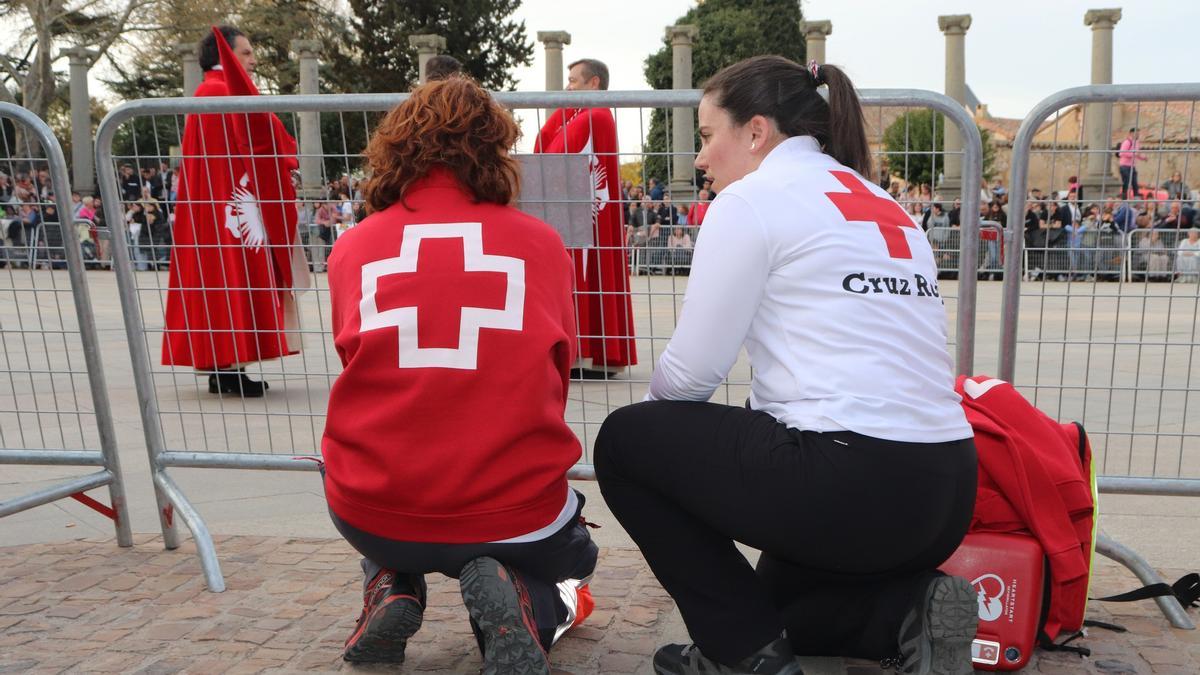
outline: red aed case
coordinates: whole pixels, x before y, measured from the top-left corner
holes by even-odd
[[[1045,555],[1038,541],[1031,535],[1004,533],[972,533],[967,535],[952,557],[939,567],[942,572],[970,580],[978,595],[979,623],[976,638],[971,646],[974,667],[981,670],[1006,671],[1019,670],[1026,665],[1036,645],[1044,591]]]

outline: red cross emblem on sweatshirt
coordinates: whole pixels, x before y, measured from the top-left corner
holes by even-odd
[[[399,338],[399,368],[441,367],[472,370],[477,368],[480,334],[483,328],[521,330],[523,324],[524,282],[524,261],[518,258],[483,254],[481,224],[477,223],[407,225],[399,256],[368,263],[362,270],[362,298],[360,302],[360,332],[396,327]]]
[[[891,199],[877,196],[855,175],[846,171],[830,171],[831,175],[850,191],[849,193],[839,192],[829,192],[825,193],[848,222],[870,222],[877,226],[885,242],[890,258],[912,259],[911,251],[902,228],[916,229],[912,220],[896,202]]]

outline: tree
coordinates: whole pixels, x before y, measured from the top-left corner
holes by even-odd
[[[329,3],[316,0],[221,0],[199,4],[191,0],[160,0],[146,21],[160,29],[131,46],[125,59],[115,67],[116,77],[105,82],[116,96],[125,100],[183,95],[183,77],[180,58],[174,49],[176,44],[196,43],[217,24],[232,24],[244,32],[254,45],[259,60],[255,78],[263,93],[298,94],[300,69],[290,50],[291,39],[317,39],[322,45],[320,59],[324,75],[320,82],[322,93],[351,91],[350,84],[335,74],[354,70],[350,22]],[[121,126],[114,138],[114,156],[143,159],[145,163],[155,164],[182,141],[183,118],[136,118]],[[346,133],[337,114],[321,115],[325,148],[341,148]],[[366,143],[361,121],[351,116],[346,119],[350,143]],[[281,118],[291,131],[295,132],[295,115],[281,114]]]
[[[794,0],[706,0],[690,10],[674,23],[697,25],[700,33],[693,50],[693,69],[694,85],[699,86],[722,68],[754,55],[775,54],[803,63],[805,59],[806,49],[799,25],[802,17],[799,3]],[[668,176],[667,153],[669,149],[666,110],[656,109],[653,113],[643,148],[645,154],[645,179],[652,176],[664,181]],[[670,89],[672,85],[672,50],[664,37],[662,47],[646,59],[644,72],[648,83],[655,89]]]
[[[531,62],[533,47],[522,24],[508,20],[520,0],[468,0],[452,3],[412,0],[400,3],[389,0],[349,0],[351,14],[329,0],[213,0],[202,4],[191,0],[159,0],[145,20],[158,29],[129,47],[127,57],[115,65],[116,77],[106,83],[119,98],[128,99],[182,95],[183,79],[175,44],[198,41],[215,23],[235,24],[254,43],[259,61],[255,79],[264,93],[298,94],[299,69],[289,47],[293,38],[317,39],[322,43],[320,89],[322,93],[378,92],[408,91],[417,82],[417,58],[407,39],[410,34],[436,33],[447,37],[449,53],[463,61],[465,69],[490,89],[513,88],[512,68]],[[355,171],[361,162],[360,153],[380,115],[327,113],[320,116],[327,174],[333,176]],[[138,118],[122,126],[114,140],[114,155],[153,158],[178,143],[184,120]],[[295,115],[282,114],[285,125],[294,130]]]
[[[447,44],[445,52],[461,61],[465,70],[485,87],[494,90],[512,89],[515,85],[512,69],[532,62],[533,44],[527,37],[524,22],[513,21],[510,17],[520,4],[520,0],[461,0],[452,4],[436,0],[410,0],[406,2],[391,0],[350,0],[359,67],[343,75],[354,79],[358,91],[383,92],[410,90],[418,80],[417,56],[407,42],[410,35],[433,33],[445,37]]]
[[[891,172],[900,173],[909,183],[924,183],[935,184],[937,175],[942,172],[944,163],[944,116],[928,109],[920,109],[904,113],[885,129],[883,136],[883,147]],[[987,130],[979,129],[982,141],[983,159],[982,163],[984,180],[991,180],[994,173],[995,150],[991,140],[991,134]]]
[[[63,59],[59,50],[66,46],[84,46],[96,51],[88,67],[107,55],[112,46],[125,39],[133,15],[156,0],[0,0],[0,13],[14,24],[26,27],[18,31],[15,43],[0,49],[0,100],[17,103],[44,119],[55,99],[64,93],[66,80],[56,75],[53,65]],[[23,148],[22,131],[18,126],[16,145]]]
[[[353,37],[348,19],[333,9],[329,3],[316,0],[219,0],[203,3],[192,0],[159,0],[147,21],[157,27],[153,34],[131,45],[125,58],[113,65],[118,77],[105,82],[118,97],[129,99],[182,95],[183,79],[179,56],[174,50],[176,44],[195,43],[209,33],[213,25],[232,24],[244,32],[255,46],[259,65],[254,77],[264,93],[292,94],[298,92],[299,80],[298,66],[290,51],[290,41],[297,38],[316,39],[322,43],[321,63],[335,72],[348,66],[352,58],[349,47]],[[323,78],[322,84],[327,91],[350,91],[340,78]]]

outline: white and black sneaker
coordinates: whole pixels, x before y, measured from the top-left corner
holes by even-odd
[[[939,572],[929,583],[919,602],[912,607],[902,623],[899,635],[900,656],[883,662],[884,667],[891,667],[902,673],[917,675],[971,675],[973,671],[971,652],[971,644],[976,635],[978,620],[978,603],[976,591],[966,579],[945,575]]]
[[[548,656],[538,637],[538,630],[528,592],[519,575],[493,558],[481,557],[467,563],[461,571],[459,580],[464,603],[470,615],[473,629],[482,649],[482,675],[550,675]]]

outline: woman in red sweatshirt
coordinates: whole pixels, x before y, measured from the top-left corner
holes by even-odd
[[[577,439],[563,419],[575,341],[570,260],[559,237],[548,225],[509,206],[519,192],[519,164],[508,154],[520,132],[511,115],[470,79],[458,76],[422,86],[382,120],[365,151],[370,173],[364,192],[370,216],[337,240],[328,262],[334,342],[345,369],[332,387],[323,442],[326,493],[335,526],[364,557],[364,610],[343,654],[348,661],[393,662],[402,660],[407,639],[419,628],[425,601],[424,574],[436,572],[457,578],[483,653],[484,672],[550,672],[545,655],[553,641],[591,609],[585,584],[595,567],[597,550],[581,520],[583,497],[568,486],[566,472],[582,453]]]

